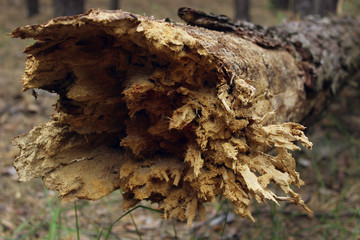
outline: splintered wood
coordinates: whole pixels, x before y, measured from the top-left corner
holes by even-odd
[[[249,207],[253,198],[260,202],[267,200],[277,202],[283,200],[306,207],[300,195],[291,189],[291,185],[299,186],[304,185],[295,168],[295,161],[288,151],[299,149],[294,143],[299,142],[309,149],[312,145],[303,133],[304,126],[290,121],[299,121],[303,116],[305,93],[303,80],[296,61],[287,51],[264,49],[249,41],[233,35],[190,26],[159,21],[121,11],[92,10],[83,15],[56,18],[43,25],[27,26],[16,29],[11,35],[22,38],[33,38],[37,41],[24,51],[29,54],[23,81],[24,90],[37,88],[57,93],[56,113],[51,121],[36,127],[27,134],[15,138],[12,142],[22,150],[14,163],[21,181],[41,177],[49,189],[59,191],[59,196],[66,201],[78,199],[98,199],[120,188],[124,193],[123,207],[127,209],[133,207],[142,200],[150,200],[163,210],[165,218],[176,218],[192,222],[197,213],[204,214],[204,203],[214,201],[217,196],[224,196],[231,201],[237,214],[252,218]],[[283,192],[279,197],[269,183],[277,184]],[[270,148],[277,148],[277,154],[268,155]]]

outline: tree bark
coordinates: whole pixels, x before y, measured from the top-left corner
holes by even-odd
[[[250,0],[234,0],[235,14],[235,20],[241,20],[250,21],[250,16],[249,12],[250,6]]]
[[[27,17],[31,17],[37,15],[39,12],[39,7],[38,0],[26,0],[27,10]]]
[[[70,16],[83,13],[84,11],[84,1],[86,0],[53,0],[54,16],[54,17],[63,16]]]
[[[285,200],[302,206],[309,211],[300,196],[291,189],[290,185],[302,186],[303,182],[295,168],[295,161],[289,152],[298,149],[294,142],[298,141],[310,149],[312,145],[303,133],[304,127],[297,123],[321,110],[327,99],[359,69],[360,51],[358,47],[360,40],[359,23],[352,19],[310,19],[306,21],[283,24],[269,29],[240,26],[225,33],[187,25],[169,23],[121,11],[91,10],[85,14],[73,17],[65,17],[40,25],[21,27],[12,32],[13,37],[33,38],[38,41],[24,51],[29,54],[23,81],[24,90],[38,88],[57,93],[59,97],[55,107],[57,111],[50,122],[37,126],[29,133],[15,138],[13,142],[21,150],[14,163],[22,182],[41,176],[47,187],[58,191],[62,200],[87,199],[98,199],[119,188],[125,192],[123,208],[131,208],[143,199],[156,202],[166,218],[174,217],[191,222],[197,213],[204,213],[203,203],[214,201],[217,196],[223,195],[231,201],[237,214],[252,217],[249,208],[251,197],[262,203],[266,199],[276,202]],[[277,184],[286,195],[281,197],[272,192],[268,186],[271,182]],[[277,148],[277,153],[271,156],[267,153],[270,148]]]

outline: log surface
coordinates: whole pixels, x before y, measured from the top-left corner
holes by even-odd
[[[312,48],[304,52],[303,41],[314,41],[306,33],[300,34],[300,25],[289,25],[294,32],[287,31],[284,24],[273,29],[284,44],[281,48],[271,49],[264,48],[231,32],[226,33],[182,24],[156,20],[118,10],[108,11],[94,9],[82,15],[54,19],[45,24],[18,28],[11,34],[15,37],[33,38],[37,41],[24,51],[29,54],[23,79],[24,90],[38,88],[57,93],[59,97],[55,107],[57,111],[50,122],[36,127],[27,134],[17,137],[13,141],[21,150],[14,163],[21,180],[26,181],[41,176],[48,188],[59,191],[59,196],[66,201],[77,199],[98,199],[119,188],[125,192],[123,207],[130,208],[142,200],[149,200],[158,204],[165,217],[174,217],[191,222],[198,212],[204,213],[203,203],[214,201],[216,196],[223,195],[233,203],[236,213],[252,218],[249,208],[252,197],[261,202],[268,199],[276,202],[286,200],[307,208],[300,196],[291,189],[291,185],[301,186],[303,183],[295,169],[295,161],[289,152],[300,148],[293,143],[298,141],[310,149],[312,145],[303,133],[304,127],[296,123],[314,111],[325,88],[334,89],[358,68],[359,54],[351,54],[351,60],[339,63],[347,72],[336,73],[336,87],[329,87],[328,78],[320,74],[328,71],[321,63],[328,64],[320,55],[320,60]],[[342,25],[346,30],[341,43],[347,43],[338,51],[348,52],[360,35],[351,22],[345,21]],[[278,196],[268,187],[272,181],[284,191],[284,196]],[[274,147],[278,150],[275,155],[267,155],[267,149]],[[328,49],[318,54],[328,56]],[[317,61],[312,61],[309,54]]]

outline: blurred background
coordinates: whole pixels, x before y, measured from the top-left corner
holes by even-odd
[[[180,21],[176,14],[178,8],[185,6],[217,14],[229,15],[234,21],[243,19],[267,26],[287,21],[297,21],[309,14],[340,16],[351,15],[360,17],[360,0],[316,0],[312,1],[278,0],[258,0],[248,1],[240,0],[96,0],[0,0],[0,240],[15,239],[78,239],[77,230],[81,239],[105,239],[105,234],[116,219],[127,213],[121,209],[122,195],[117,191],[98,201],[77,201],[76,211],[73,203],[61,204],[57,198],[57,193],[47,190],[40,179],[21,184],[11,163],[19,151],[12,147],[10,142],[13,137],[27,132],[36,125],[48,121],[53,111],[52,105],[56,100],[56,96],[40,90],[36,99],[31,91],[21,92],[21,76],[25,67],[26,56],[22,52],[25,47],[35,42],[30,39],[23,40],[11,38],[8,33],[20,26],[43,23],[55,16],[77,14],[92,8],[114,9],[118,8],[142,15],[153,16],[157,19],[169,18],[175,21]],[[109,233],[109,239],[301,239],[360,239],[360,108],[359,75],[349,80],[349,85],[341,91],[319,122],[309,127],[307,134],[314,143],[314,149],[296,154],[297,168],[306,184],[299,191],[310,208],[314,211],[313,215],[306,214],[302,208],[284,203],[280,206],[254,203],[252,211],[256,222],[233,215],[231,204],[222,198],[213,204],[207,204],[207,221],[196,221],[190,228],[184,223],[173,220],[162,220],[159,214],[148,209],[140,208],[127,215],[115,224]],[[141,205],[153,208],[157,207],[145,202]]]

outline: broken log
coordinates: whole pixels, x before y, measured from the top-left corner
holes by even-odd
[[[118,10],[108,11],[93,9],[82,15],[56,18],[44,24],[21,27],[13,31],[12,37],[33,38],[37,41],[25,49],[28,59],[22,81],[24,90],[37,88],[57,93],[58,98],[52,120],[36,127],[27,134],[15,138],[12,143],[20,148],[20,154],[13,163],[22,182],[41,177],[49,189],[58,191],[63,201],[79,199],[99,199],[119,188],[124,192],[123,208],[131,208],[144,199],[157,204],[167,218],[174,217],[191,223],[197,212],[204,214],[204,203],[214,201],[217,196],[224,196],[232,203],[237,214],[252,218],[249,207],[253,198],[260,202],[267,200],[276,202],[285,200],[302,206],[309,211],[300,195],[291,189],[291,185],[300,186],[304,184],[295,168],[295,160],[289,152],[300,148],[294,143],[299,142],[309,149],[312,145],[303,133],[304,127],[297,123],[318,109],[330,95],[359,69],[359,30],[354,19],[321,19],[280,25],[270,29],[252,29],[242,26],[242,31],[214,31],[199,27],[153,19]],[[275,183],[284,194],[278,196],[270,183]],[[274,155],[267,152],[272,148],[278,149]],[[261,44],[261,38],[274,44]]]

